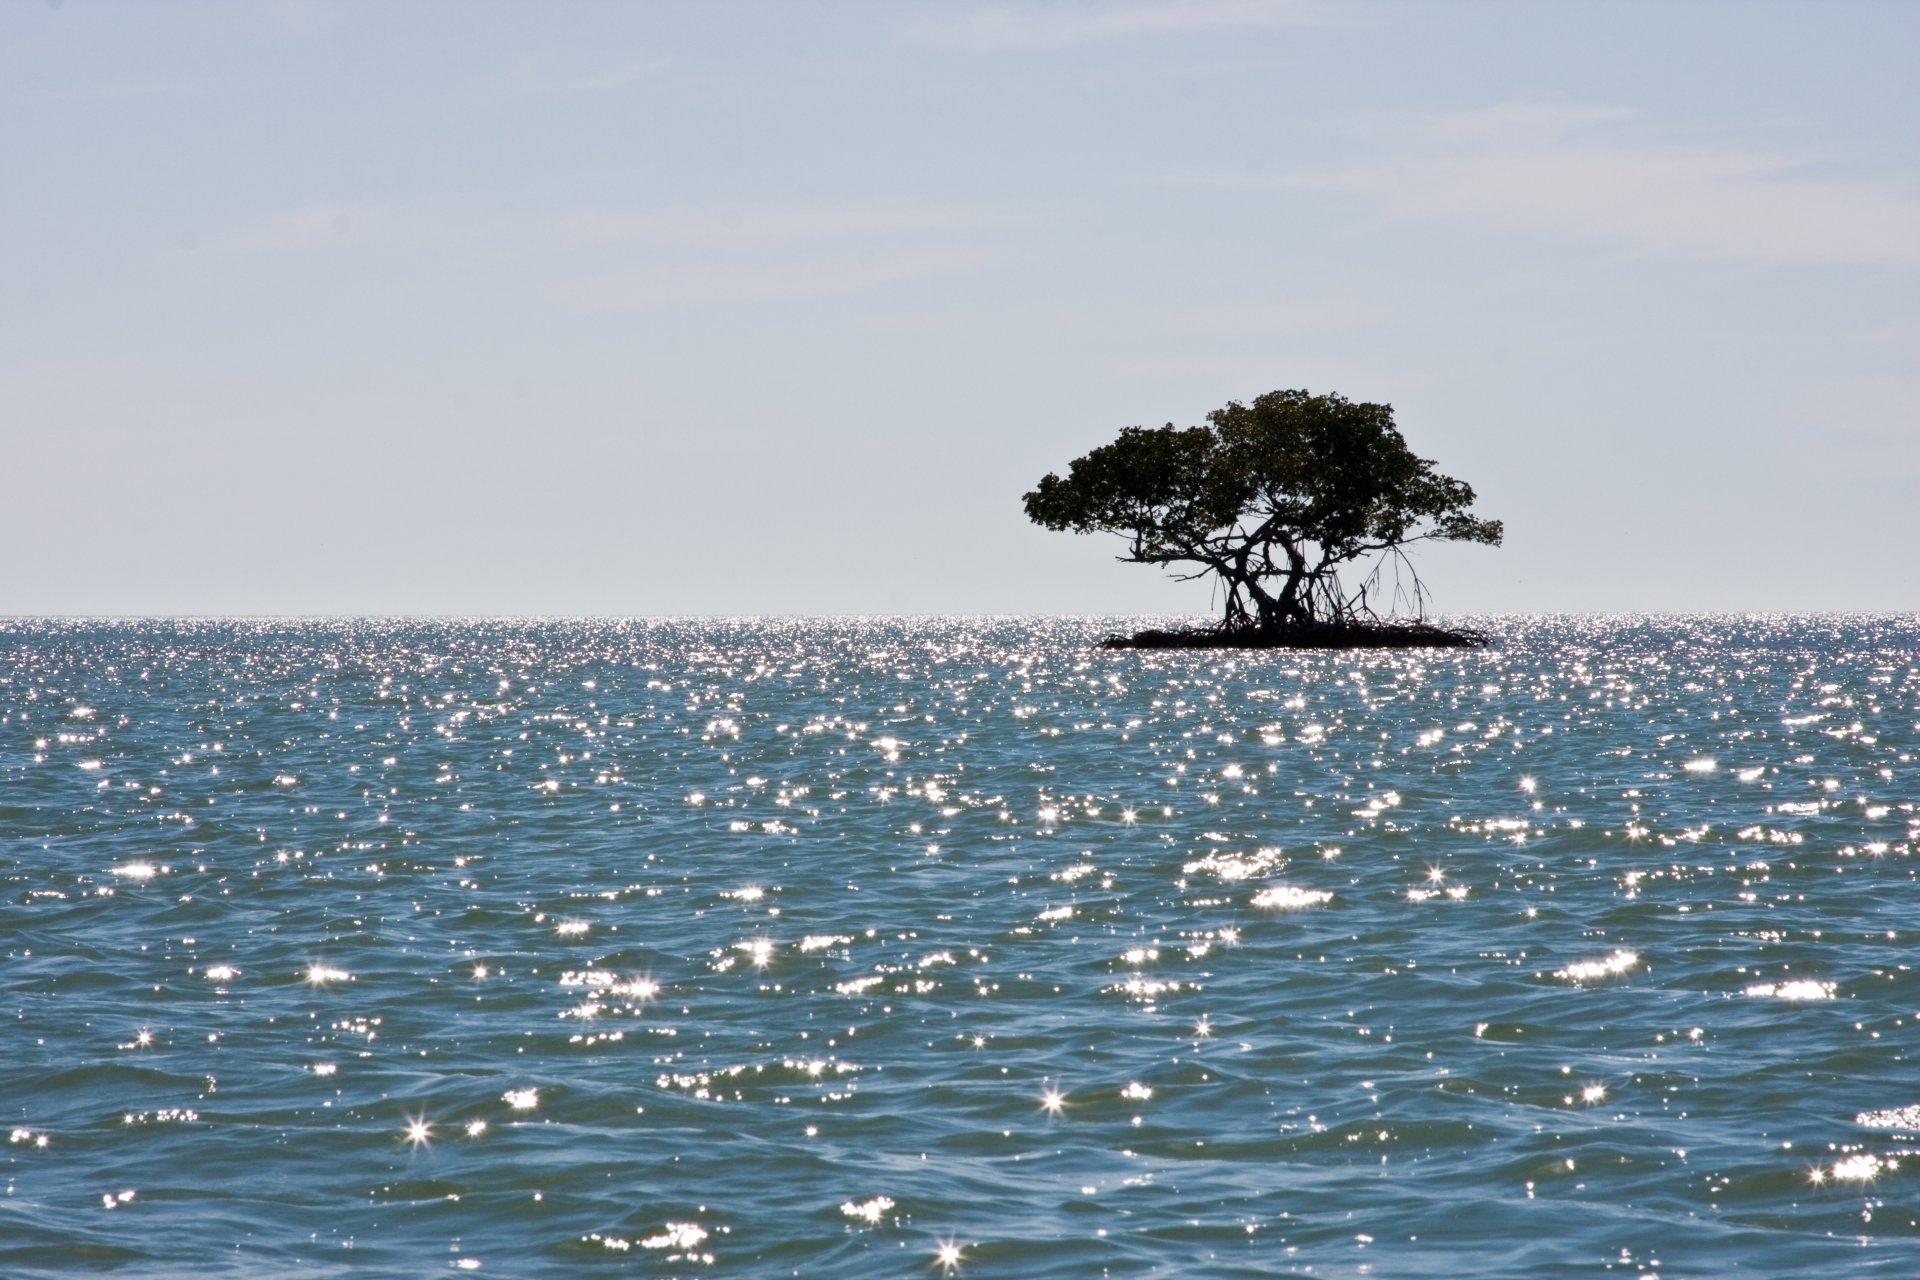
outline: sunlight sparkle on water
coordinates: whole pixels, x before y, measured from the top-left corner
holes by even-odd
[[[1810,1179],[1816,1183],[1822,1182],[1830,1178],[1837,1181],[1866,1182],[1875,1180],[1884,1173],[1891,1173],[1899,1168],[1899,1160],[1892,1157],[1881,1157],[1866,1153],[1855,1153],[1837,1160],[1827,1169],[1816,1168],[1810,1172]]]
[[[1365,653],[1103,652],[1104,621],[810,619],[0,621],[0,791],[29,842],[0,864],[7,933],[8,1203],[49,1280],[119,1255],[178,1274],[248,1277],[293,1258],[382,1280],[460,1269],[512,1276],[621,1268],[644,1274],[1002,1275],[1439,1273],[1463,1220],[1475,1238],[1526,1242],[1452,1268],[1503,1280],[1582,1269],[1648,1277],[1687,1267],[1766,1280],[1898,1271],[1913,1242],[1920,1097],[1911,899],[1920,874],[1920,616],[1894,618],[1489,620],[1486,649]]]
[[[1257,892],[1251,899],[1252,906],[1270,909],[1297,909],[1323,904],[1333,899],[1331,892],[1286,885],[1275,885]]]
[[[1640,963],[1639,952],[1627,949],[1619,949],[1600,959],[1572,963],[1555,972],[1554,976],[1577,983],[1591,982],[1628,973]]]
[[[839,1207],[843,1215],[873,1225],[878,1225],[884,1215],[894,1208],[895,1202],[887,1196],[877,1195],[863,1202],[849,1201],[842,1203]]]
[[[1745,996],[1756,998],[1770,998],[1789,1001],[1818,1001],[1835,999],[1837,984],[1833,982],[1808,979],[1798,979],[1777,983],[1754,984],[1742,989]]]
[[[1920,1133],[1920,1103],[1899,1108],[1863,1112],[1856,1115],[1854,1123],[1863,1127],[1881,1129],[1902,1130]]]
[[[653,1250],[672,1250],[684,1252],[694,1250],[709,1237],[709,1232],[697,1223],[685,1222],[667,1222],[658,1232],[639,1241],[641,1247]],[[701,1255],[701,1260],[711,1262],[711,1255]]]

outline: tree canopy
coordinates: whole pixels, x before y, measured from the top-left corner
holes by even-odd
[[[1071,462],[1066,478],[1050,473],[1023,499],[1028,517],[1051,530],[1114,533],[1129,539],[1124,561],[1179,567],[1181,578],[1217,575],[1225,589],[1225,627],[1270,632],[1319,623],[1351,624],[1376,619],[1384,566],[1411,577],[1410,596],[1417,610],[1424,608],[1424,589],[1404,553],[1423,540],[1500,544],[1503,524],[1471,514],[1475,491],[1412,452],[1394,423],[1392,406],[1282,389],[1214,410],[1203,427],[1123,428],[1117,439]],[[1342,583],[1341,570],[1366,566],[1357,582]],[[1403,582],[1386,602],[1389,613],[1405,598]]]

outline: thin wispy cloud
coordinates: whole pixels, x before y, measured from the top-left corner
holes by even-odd
[[[619,90],[655,77],[669,66],[667,58],[653,56],[626,56],[608,57],[576,54],[530,53],[514,59],[507,67],[507,80],[518,90],[538,94],[591,94]]]
[[[987,212],[973,207],[940,204],[848,203],[740,208],[729,206],[683,206],[641,211],[587,209],[570,212],[552,221],[551,232],[563,242],[585,245],[651,244],[725,247],[788,244],[813,241],[975,230],[994,220]]]
[[[703,267],[669,267],[603,275],[566,285],[562,294],[574,305],[594,310],[617,310],[715,305],[791,300],[848,294],[965,272],[985,265],[990,257],[982,250],[940,248],[843,256],[800,262],[740,263]]]
[[[302,39],[317,35],[337,25],[340,20],[340,10],[327,0],[266,0],[256,10],[260,24],[274,34],[283,38]]]
[[[937,42],[984,50],[1051,47],[1115,39],[1198,32],[1330,25],[1350,21],[1356,16],[1356,5],[1335,5],[1324,0],[1139,0],[1109,3],[1082,0],[1043,6],[1005,4],[958,7],[943,11],[921,33]]]
[[[933,254],[961,250],[979,239],[975,234],[1005,222],[1002,215],[978,206],[901,202],[741,205],[683,205],[639,210],[584,207],[532,221],[439,217],[429,211],[385,208],[317,201],[276,214],[214,243],[231,252],[312,251],[376,245],[438,248],[487,246],[496,253],[536,249],[589,255],[605,270],[680,258],[695,249],[748,275],[767,268],[792,269],[812,258],[869,260],[877,252]]]
[[[1831,176],[1810,155],[1689,144],[1646,134],[1637,116],[1617,110],[1520,106],[1447,116],[1418,131],[1417,150],[1380,162],[1321,172],[1179,179],[1209,185],[1344,193],[1368,199],[1398,218],[1460,222],[1494,231],[1586,240],[1643,255],[1796,264],[1856,264],[1911,269],[1920,265],[1920,183],[1908,180]]]
[[[51,107],[210,96],[216,91],[216,82],[209,79],[177,77],[151,77],[135,79],[114,79],[94,81],[74,80],[28,86],[8,85],[0,88],[0,103],[18,103]]]
[[[990,259],[980,233],[1004,220],[991,210],[971,205],[880,200],[849,202],[687,205],[638,210],[583,208],[552,218],[545,226],[548,241],[561,251],[595,263],[591,277],[567,285],[564,292],[575,303],[596,309],[706,305],[828,296],[856,292],[975,269]]]
[[[292,251],[328,248],[364,242],[382,226],[382,218],[372,211],[336,204],[316,203],[289,211],[228,239],[222,246],[231,251]]]
[[[1374,309],[1357,304],[1331,303],[1244,302],[1198,308],[1174,318],[1173,327],[1180,332],[1204,338],[1230,339],[1304,335],[1353,329],[1378,318]]]

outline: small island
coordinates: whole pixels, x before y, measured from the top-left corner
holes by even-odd
[[[1117,439],[1071,462],[1066,478],[1050,473],[1023,500],[1030,519],[1054,531],[1119,534],[1129,540],[1121,561],[1166,566],[1184,581],[1213,574],[1224,589],[1224,616],[1213,626],[1108,637],[1109,648],[1378,648],[1478,646],[1486,642],[1478,631],[1435,627],[1424,620],[1428,593],[1408,557],[1408,548],[1425,541],[1463,541],[1498,546],[1503,523],[1473,515],[1474,490],[1413,453],[1395,425],[1391,405],[1349,401],[1340,395],[1283,389],[1214,410],[1203,427],[1123,428]],[[1341,570],[1360,575],[1349,584]]]

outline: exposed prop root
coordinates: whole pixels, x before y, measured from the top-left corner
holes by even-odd
[[[1446,629],[1419,622],[1304,623],[1273,629],[1222,626],[1173,630],[1148,629],[1129,636],[1113,635],[1100,642],[1101,649],[1307,649],[1440,648],[1484,647],[1490,640],[1484,633],[1470,629]]]

